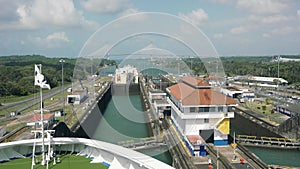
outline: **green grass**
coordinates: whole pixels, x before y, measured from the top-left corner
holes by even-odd
[[[61,162],[53,166],[53,162],[52,160],[49,164],[49,169],[86,169],[84,168],[93,169],[108,169],[108,167],[102,164],[98,163],[90,163],[91,159],[80,156],[72,155],[58,155],[59,159],[60,157]],[[0,168],[3,169],[7,169],[26,168],[30,169],[31,167],[31,158],[26,157],[28,158],[17,159],[7,162],[3,163],[0,163]],[[39,164],[38,164],[34,166],[34,169],[45,169],[46,167],[47,166],[42,166]]]
[[[34,96],[34,94],[30,94],[32,95],[24,96],[17,96],[19,97],[14,96],[10,96],[0,97],[0,103],[7,103],[14,102],[26,99]]]
[[[271,104],[267,105],[266,105],[264,101],[262,104],[258,104],[260,103],[257,101],[252,102],[252,104],[250,104],[247,100],[246,105],[252,109],[253,110],[255,110],[262,113],[269,115],[271,114],[272,106]],[[267,107],[265,108],[267,109],[263,110],[263,106]]]

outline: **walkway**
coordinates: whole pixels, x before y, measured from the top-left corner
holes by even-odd
[[[287,147],[285,146],[294,147],[300,147],[300,142],[296,140],[292,139],[281,138],[271,137],[260,137],[254,136],[242,135],[238,135],[238,136],[236,139],[238,142],[248,144],[252,144],[259,145],[257,144],[263,145],[272,146],[276,146]]]

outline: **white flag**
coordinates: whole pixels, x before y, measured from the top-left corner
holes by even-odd
[[[35,80],[34,85],[40,86],[42,88],[46,88],[51,89],[49,84],[47,84],[47,82],[43,74],[41,74],[39,69],[37,65],[35,63],[35,70],[34,74],[35,76]]]

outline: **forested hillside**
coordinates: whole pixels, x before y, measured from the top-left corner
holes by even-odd
[[[272,57],[263,56],[261,57],[253,57],[221,57],[222,64],[226,75],[229,76],[243,75],[262,76],[273,77],[277,77],[278,69],[278,63],[275,61],[272,62]],[[279,67],[280,73],[280,77],[285,79],[291,84],[298,86],[300,85],[300,62],[291,61],[289,62],[280,62]],[[206,74],[205,66],[204,66],[202,61],[198,57],[197,59],[193,58],[184,59],[187,65],[191,65],[193,70],[195,74]],[[294,58],[300,58],[300,56],[283,56],[281,57]]]
[[[0,57],[0,96],[12,96],[10,95],[18,96],[22,96],[30,94],[35,92],[34,90],[40,89],[34,86],[34,64],[42,64],[42,74],[44,74],[48,82],[52,88],[56,87],[61,85],[61,74],[62,66],[59,61],[61,58],[49,58],[44,56],[36,55],[27,55],[23,56],[4,56]],[[64,67],[64,82],[66,83],[71,82],[73,75],[74,66],[76,62],[76,59],[67,58],[63,58],[65,60]],[[104,60],[100,65],[109,64],[114,64],[114,61]]]
[[[62,58],[50,58],[38,55],[27,55],[25,56],[4,56],[0,57],[0,96],[24,96],[35,92],[39,89],[34,86],[34,64],[43,64],[42,71],[51,87],[53,88],[61,85],[61,63],[58,61]],[[243,75],[264,76],[277,77],[277,62],[272,62],[272,57],[222,57],[221,59],[224,69],[226,75],[229,76]],[[300,62],[291,61],[293,62],[280,62],[280,76],[288,81],[290,85],[300,86]],[[187,63],[186,64],[191,66],[195,74],[201,75],[206,74],[206,71],[202,61],[198,58],[188,58],[183,60]],[[64,65],[64,82],[71,82],[73,75],[74,66],[76,62],[76,59],[64,58],[65,62]],[[101,61],[99,66],[116,64],[115,61],[105,59]],[[300,58],[299,56],[287,56],[290,58]]]

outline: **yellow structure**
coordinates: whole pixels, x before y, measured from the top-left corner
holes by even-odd
[[[230,132],[230,119],[229,118],[225,118],[218,124],[217,129],[223,133],[224,134],[229,134]]]

